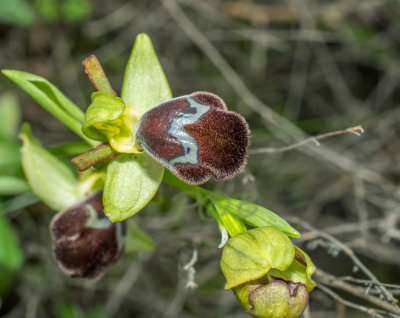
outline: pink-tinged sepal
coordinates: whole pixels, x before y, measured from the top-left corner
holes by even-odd
[[[236,113],[228,111],[222,99],[215,95],[207,92],[195,92],[195,93],[176,98],[161,104],[145,113],[141,118],[137,127],[136,136],[141,145],[146,151],[178,177],[188,183],[197,184],[206,182],[212,175],[218,180],[228,179],[240,172],[246,161],[249,138],[249,128],[243,117]]]

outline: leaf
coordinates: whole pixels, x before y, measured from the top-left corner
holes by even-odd
[[[19,210],[36,203],[40,202],[40,200],[35,194],[31,192],[27,192],[13,197],[8,200],[4,202],[4,211],[7,213],[17,210]]]
[[[70,22],[77,22],[89,17],[91,14],[93,10],[93,6],[92,1],[88,0],[65,0],[61,2],[61,6],[60,11],[63,15],[63,18]]]
[[[11,195],[15,195],[30,191],[30,189],[29,184],[24,179],[12,176],[0,176],[0,195],[4,196]]]
[[[150,39],[147,34],[139,34],[136,39],[133,49],[126,68],[122,89],[121,96],[127,106],[132,107],[140,116],[144,113],[157,105],[173,98],[169,85],[154,49]]]
[[[144,153],[139,155],[133,154],[125,154],[118,157],[111,162],[107,169],[106,179],[103,196],[104,210],[105,214],[114,222],[123,220],[133,215],[142,209],[152,198],[155,194],[163,177],[164,168],[148,155]]]
[[[300,233],[291,226],[283,219],[271,211],[261,206],[256,204],[227,197],[221,195],[211,194],[210,198],[215,205],[215,207],[220,214],[229,213],[243,220],[248,224],[254,227],[272,226],[280,230],[289,236],[295,238],[300,237]]]
[[[30,27],[34,22],[35,17],[34,12],[29,2],[22,0],[0,0],[0,21],[3,23],[23,27]]]
[[[39,104],[73,131],[75,133],[93,146],[97,145],[98,143],[87,138],[83,133],[81,129],[84,122],[85,116],[81,109],[70,100],[55,86],[45,79],[39,76],[21,71],[11,70],[2,70],[2,73],[14,82],[35,100]]]
[[[53,22],[57,20],[58,18],[58,0],[36,0],[35,2],[35,6],[41,16],[45,20],[49,22]]]
[[[225,289],[230,289],[243,283],[263,277],[273,268],[281,271],[286,269],[292,264],[295,254],[294,247],[289,238],[282,232],[273,227],[264,227],[253,229],[241,234],[235,236],[229,239],[223,250],[221,261],[221,269],[226,279]]]
[[[9,174],[12,174],[22,167],[20,162],[21,160],[19,149],[19,144],[18,144],[14,142],[4,141],[0,140],[0,170],[4,175],[6,171],[8,175]]]
[[[23,263],[23,255],[21,247],[17,236],[11,224],[5,215],[3,211],[2,207],[0,207],[0,289],[4,288],[3,284],[10,274],[11,273],[20,269]]]
[[[20,119],[20,110],[18,101],[16,95],[12,93],[4,93],[0,98],[0,138],[7,140],[12,140],[16,138],[18,131],[17,131]]]
[[[116,221],[125,219],[135,214],[147,204],[155,194],[161,182],[163,176],[164,170],[163,166],[149,157],[145,152],[141,154],[124,155],[119,157],[110,164],[107,169],[107,177],[103,196],[103,200],[105,211],[112,221]],[[124,101],[126,106],[132,107],[137,113],[142,114],[149,109],[172,98],[172,96],[169,86],[154,50],[149,37],[145,34],[139,34],[136,40],[126,68],[121,96]]]
[[[24,124],[21,130],[20,138],[22,139],[23,143],[21,150],[23,168],[32,191],[51,208],[58,211],[65,209],[79,202],[81,198],[78,191],[78,181],[69,168],[44,148],[41,145],[32,135],[29,124]]]

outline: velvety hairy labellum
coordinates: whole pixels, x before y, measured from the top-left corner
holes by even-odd
[[[102,276],[111,265],[116,262],[121,255],[125,246],[126,226],[125,222],[120,222],[112,223],[105,215],[103,211],[102,197],[102,193],[100,192],[83,202],[70,208],[58,213],[51,222],[50,226],[50,230],[53,247],[53,254],[56,261],[61,270],[72,277],[95,278]]]
[[[197,92],[192,94],[176,98],[161,104],[145,113],[141,118],[137,126],[136,136],[142,147],[152,156],[177,176],[188,183],[197,184],[205,182],[213,175],[216,179],[221,180],[230,178],[237,174],[243,167],[246,161],[247,148],[249,143],[249,128],[243,117],[236,113],[228,111],[226,106],[222,99],[215,95],[207,92]]]

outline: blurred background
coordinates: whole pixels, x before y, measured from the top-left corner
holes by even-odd
[[[84,110],[90,102],[90,94],[94,91],[83,70],[81,60],[93,53],[97,56],[116,91],[120,89],[125,66],[137,33],[145,32],[150,35],[175,97],[200,90],[216,93],[224,99],[230,110],[237,111],[248,120],[251,131],[251,143],[248,164],[244,171],[231,181],[206,183],[207,188],[260,204],[282,216],[304,235],[294,242],[309,253],[318,268],[315,279],[319,285],[310,295],[310,305],[303,317],[400,317],[400,311],[394,301],[400,293],[400,176],[399,109],[400,86],[400,2],[388,0],[289,0],[285,1],[251,0],[151,0],[147,1],[65,0],[0,0],[0,68],[17,69],[43,76],[54,84]],[[9,318],[26,317],[86,318],[131,317],[248,317],[230,291],[223,290],[224,279],[220,271],[220,233],[213,219],[187,197],[166,185],[162,185],[156,198],[130,222],[146,232],[128,240],[127,252],[102,279],[94,282],[72,279],[61,273],[52,259],[48,225],[55,212],[39,202],[22,183],[18,194],[11,191],[3,178],[0,186],[2,209],[6,216],[0,223],[0,267],[0,316]],[[78,141],[77,137],[2,75],[0,79],[0,130],[7,125],[13,129],[0,133],[0,176],[22,176],[19,158],[17,133],[21,122],[30,122],[37,138],[56,152],[58,145]],[[197,251],[198,260],[194,265],[196,289],[184,288],[190,278],[184,267]],[[282,148],[313,136],[345,129],[342,134],[286,149]],[[60,156],[72,156],[74,152],[63,146]],[[359,137],[360,129],[346,130],[360,125],[366,131]]]

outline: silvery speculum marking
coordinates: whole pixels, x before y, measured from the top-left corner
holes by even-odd
[[[109,228],[112,224],[112,222],[107,218],[100,218],[97,211],[95,209],[92,205],[88,204],[84,205],[87,209],[89,215],[88,216],[86,223],[85,222],[86,227],[96,229],[105,229]]]
[[[211,108],[211,106],[205,105],[198,102],[194,99],[190,97],[185,98],[189,104],[189,108],[194,108],[196,113],[191,113],[181,112],[179,117],[174,118],[171,122],[170,127],[168,133],[179,141],[182,146],[184,150],[184,155],[174,158],[167,163],[172,167],[176,164],[185,164],[198,165],[198,156],[199,148],[194,138],[188,134],[184,128],[184,126],[191,124],[197,123]]]

